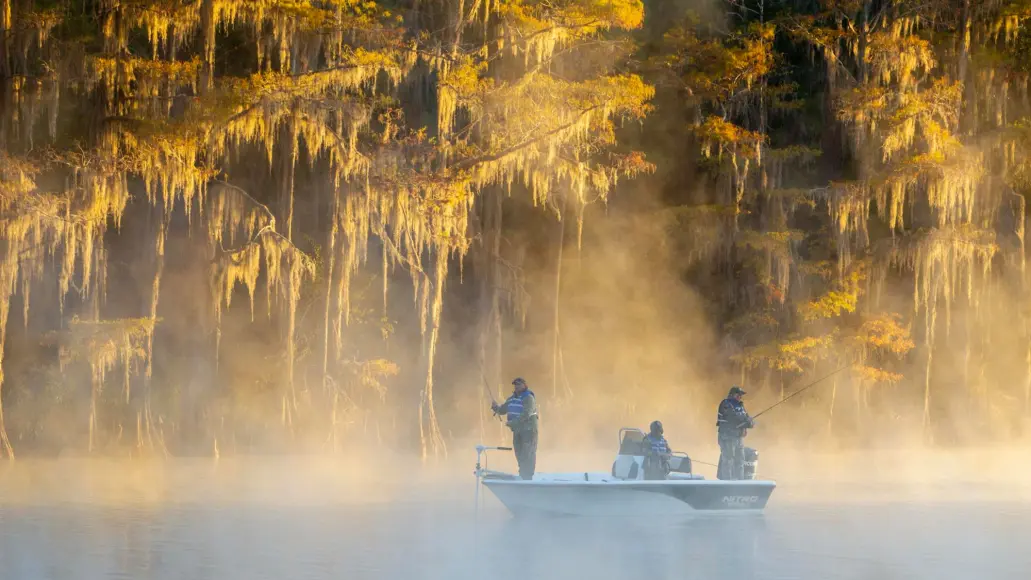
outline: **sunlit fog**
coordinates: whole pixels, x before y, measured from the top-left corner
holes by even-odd
[[[40,579],[623,578],[773,579],[1026,578],[1031,567],[1022,539],[1031,534],[1031,304],[1025,239],[1031,179],[1031,0],[0,0],[0,580]]]

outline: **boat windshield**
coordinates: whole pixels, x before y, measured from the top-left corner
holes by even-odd
[[[644,455],[643,445],[644,439],[644,432],[638,429],[625,428],[621,430],[621,438],[619,450],[619,455]]]

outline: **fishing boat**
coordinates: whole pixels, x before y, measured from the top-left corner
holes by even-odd
[[[478,444],[475,474],[477,479],[477,506],[479,506],[479,487],[484,485],[515,516],[533,515],[623,517],[664,517],[711,513],[757,514],[764,509],[776,485],[775,481],[754,479],[759,455],[753,450],[746,447],[745,480],[710,480],[692,472],[691,458],[683,453],[674,453],[670,462],[671,471],[664,480],[644,480],[645,433],[637,428],[621,428],[619,432],[619,450],[610,472],[538,473],[530,480],[523,480],[517,475],[489,469],[480,460],[488,450],[512,451],[510,447],[489,447]]]

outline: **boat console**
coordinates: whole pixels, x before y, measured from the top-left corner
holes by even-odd
[[[644,480],[643,462],[647,452],[644,439],[645,434],[641,429],[624,427],[619,430],[619,449],[611,471],[613,477],[623,480]],[[704,477],[692,473],[692,465],[690,457],[685,453],[673,452],[670,461],[670,473],[666,479],[704,479]]]

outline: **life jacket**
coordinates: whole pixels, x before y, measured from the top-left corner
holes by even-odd
[[[507,419],[510,422],[517,420],[521,415],[523,411],[525,397],[529,395],[533,396],[533,392],[528,389],[519,394],[514,394],[506,401]]]
[[[744,408],[743,402],[728,398],[719,405],[716,425],[721,433],[735,432],[743,428],[747,422],[747,414]]]
[[[642,441],[646,444],[644,461],[642,465],[644,473],[643,475],[645,480],[662,480],[666,478],[670,472],[670,467],[667,455],[669,451],[668,445],[664,437],[661,436],[655,437],[648,433]]]
[[[661,455],[669,452],[668,444],[664,437],[660,436],[656,437],[650,434],[645,436],[644,441],[649,447],[645,450],[651,452],[652,454]]]

